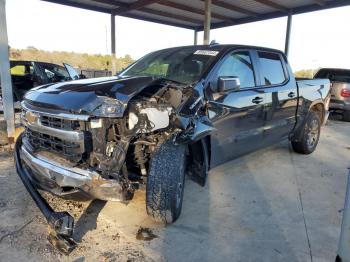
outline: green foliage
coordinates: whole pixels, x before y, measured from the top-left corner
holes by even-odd
[[[107,55],[79,53],[58,51],[49,51],[39,50],[34,47],[28,47],[25,49],[10,49],[10,60],[23,60],[36,61],[47,62],[57,64],[68,63],[74,67],[82,69],[106,70],[112,70],[112,55]],[[135,61],[129,55],[125,55],[124,57],[116,58],[117,71],[121,70],[129,65]]]

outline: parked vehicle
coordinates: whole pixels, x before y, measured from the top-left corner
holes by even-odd
[[[314,78],[328,78],[331,82],[331,91],[330,110],[337,112],[342,114],[345,121],[350,121],[350,70],[346,69],[342,69],[322,68],[316,73]]]
[[[10,61],[10,68],[12,80],[13,90],[13,97],[15,105],[15,108],[20,108],[20,103],[17,102],[22,101],[23,97],[26,92],[34,87],[41,85],[52,83],[74,80],[81,78],[78,74],[73,67],[67,64],[63,64],[63,66],[55,64],[43,62],[29,61]],[[0,108],[2,112],[2,96],[0,96]],[[1,86],[0,89],[1,92]]]
[[[262,147],[288,139],[297,153],[310,154],[315,150],[320,136],[321,124],[327,118],[330,84],[328,79],[296,81],[284,54],[280,51],[257,47],[230,45],[215,45],[211,46],[193,46],[172,48],[154,52],[140,59],[115,77],[100,79],[89,79],[36,87],[26,94],[23,103],[22,119],[26,128],[16,145],[16,163],[17,171],[27,189],[59,237],[67,242],[73,231],[73,218],[67,213],[55,213],[38,193],[38,188],[63,197],[82,191],[94,198],[106,200],[128,201],[132,199],[135,190],[145,187],[147,213],[157,221],[172,223],[180,216],[184,190],[185,174],[201,185],[205,184],[209,170],[215,166]]]

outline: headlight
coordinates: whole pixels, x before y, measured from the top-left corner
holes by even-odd
[[[93,113],[95,116],[100,117],[119,117],[123,114],[124,106],[121,102],[115,99],[107,97],[100,97],[101,101],[101,105],[94,110]]]

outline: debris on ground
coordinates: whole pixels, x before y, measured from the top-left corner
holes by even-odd
[[[153,234],[153,233],[149,228],[145,228],[141,227],[138,231],[136,235],[136,239],[138,240],[149,241],[153,240],[153,239],[158,237],[157,235]]]

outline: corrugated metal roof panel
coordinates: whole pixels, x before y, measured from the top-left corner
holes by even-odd
[[[116,15],[131,17],[143,20],[152,21],[159,23],[169,24],[186,28],[201,30],[203,26],[204,15],[204,0],[103,0],[42,0],[49,2],[91,10],[107,13],[116,12]],[[290,13],[296,14],[343,6],[350,5],[350,0],[212,0],[212,28],[217,28],[230,25],[246,23],[286,16]]]

